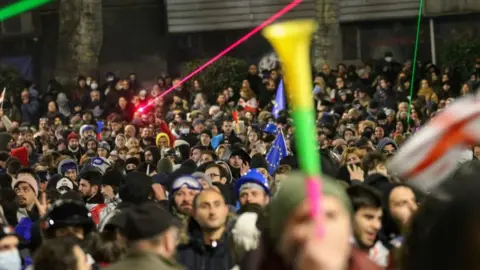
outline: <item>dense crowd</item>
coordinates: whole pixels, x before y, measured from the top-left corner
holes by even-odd
[[[452,67],[440,69],[431,64],[419,66],[413,75],[411,60],[401,64],[395,61],[391,53],[385,53],[385,59],[375,65],[349,66],[341,64],[334,68],[326,64],[313,74],[313,91],[317,113],[317,138],[323,173],[324,238],[316,239],[306,197],[304,176],[298,170],[295,141],[295,128],[289,114],[287,90],[287,106],[277,114],[271,112],[278,104],[278,90],[282,82],[282,69],[259,72],[255,65],[250,66],[240,89],[209,89],[209,83],[196,80],[180,86],[178,78],[159,77],[151,89],[146,89],[134,73],[123,79],[112,73],[107,73],[104,79],[79,76],[76,89],[66,89],[53,80],[43,92],[30,83],[21,93],[21,99],[8,98],[14,93],[4,93],[0,116],[0,269],[70,270],[99,269],[188,269],[192,270],[275,269],[471,269],[479,266],[476,260],[476,235],[475,186],[468,184],[449,189],[450,199],[446,202],[419,192],[389,173],[386,164],[408,137],[457,98],[475,93],[480,83],[480,60],[469,78],[464,78]],[[480,147],[472,146],[470,160],[455,174],[455,180],[468,182],[479,168]],[[465,232],[456,241],[450,228]],[[282,143],[287,153],[268,154],[281,148]]]

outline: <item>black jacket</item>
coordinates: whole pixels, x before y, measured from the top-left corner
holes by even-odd
[[[190,241],[186,245],[181,245],[177,248],[178,254],[178,262],[185,266],[187,270],[200,270],[204,269],[213,270],[229,270],[233,268],[233,262],[229,248],[227,233],[225,233],[220,240],[218,240],[216,247],[205,245],[203,239],[199,224],[192,220],[189,225]]]
[[[237,143],[242,143],[241,139],[237,137],[235,133],[233,132],[231,132],[230,135],[223,134],[223,139],[221,140],[221,144],[228,144],[233,145]]]

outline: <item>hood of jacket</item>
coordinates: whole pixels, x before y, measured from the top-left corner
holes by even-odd
[[[222,167],[226,168],[227,172],[228,172],[228,176],[227,183],[232,183],[234,180],[232,174],[232,172],[229,165],[226,162],[222,161],[217,161],[214,163],[221,165],[225,165]]]
[[[152,178],[143,173],[137,172],[131,172],[126,175],[125,179],[125,183],[121,188],[120,186],[119,195],[123,203],[132,203],[137,205],[149,201],[149,196],[152,190],[152,186],[153,182]]]

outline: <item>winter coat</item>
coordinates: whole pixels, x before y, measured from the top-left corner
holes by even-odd
[[[234,266],[228,243],[228,235],[227,231],[218,242],[217,240],[216,246],[209,245],[205,245],[203,239],[200,227],[197,223],[192,220],[189,227],[190,236],[190,240],[187,244],[178,246],[177,248],[178,256],[178,260],[181,264],[185,265],[187,270],[200,270],[204,269],[215,270],[229,270]]]
[[[21,115],[22,123],[36,124],[38,121],[40,114],[40,110],[39,112],[40,105],[37,99],[31,97],[28,103],[22,103],[21,108]]]
[[[104,199],[101,193],[97,193],[92,197],[87,200],[86,201],[86,206],[90,213],[93,221],[97,226],[100,222],[100,216],[103,209],[104,207],[105,209]]]
[[[104,269],[107,270],[130,270],[134,269],[149,270],[180,270],[184,268],[181,266],[156,254],[144,252],[131,252],[122,260]]]
[[[227,144],[233,145],[237,143],[242,143],[241,139],[237,137],[237,135],[233,132],[231,132],[229,136],[227,136],[224,134],[222,135],[224,135],[220,143],[221,144]]]
[[[103,230],[105,226],[111,218],[115,215],[115,211],[117,207],[121,202],[121,200],[118,195],[112,200],[105,200],[105,206],[100,213],[99,222],[98,227],[99,231],[103,231]]]

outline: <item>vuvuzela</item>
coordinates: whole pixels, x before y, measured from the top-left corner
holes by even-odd
[[[324,234],[323,225],[323,207],[321,206],[322,198],[320,175],[321,171],[320,159],[316,137],[315,113],[314,100],[312,92],[312,84],[311,69],[309,57],[310,51],[310,46],[313,34],[317,28],[316,23],[312,20],[297,20],[272,25],[263,30],[263,34],[270,42],[273,46],[279,57],[284,73],[284,79],[292,110],[295,128],[295,138],[300,168],[304,171],[307,176],[307,192],[312,210],[312,216],[317,222],[317,231],[320,237]]]

